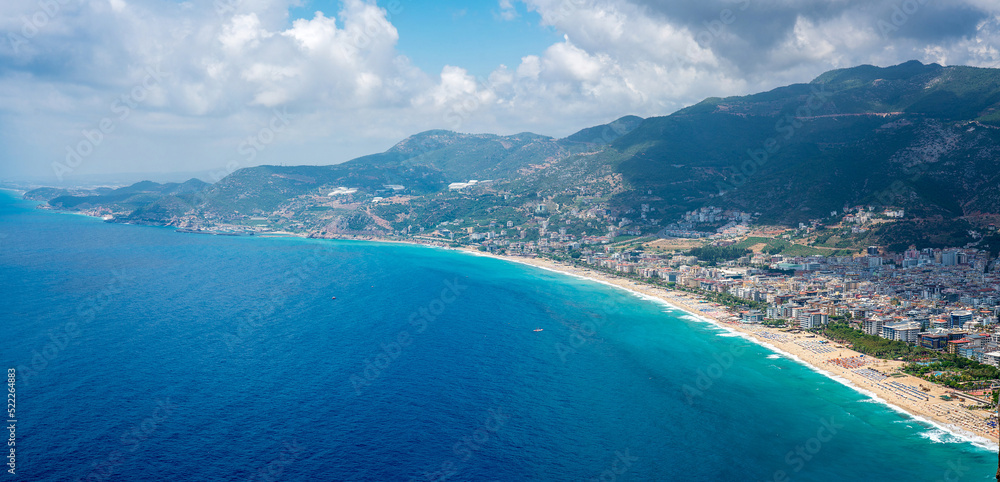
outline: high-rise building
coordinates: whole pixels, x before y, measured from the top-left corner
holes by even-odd
[[[876,316],[876,317],[869,318],[862,321],[863,331],[867,334],[877,336],[881,335],[884,321],[882,318]]]
[[[950,314],[950,328],[961,328],[964,324],[973,320],[973,315],[971,311],[965,310],[960,310],[954,311]]]
[[[941,253],[941,264],[944,266],[953,266],[957,264],[957,252],[953,251],[946,251]]]

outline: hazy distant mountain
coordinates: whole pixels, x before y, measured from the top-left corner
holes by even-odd
[[[87,209],[99,206],[108,206],[117,209],[135,209],[155,201],[165,196],[190,196],[205,189],[209,184],[197,179],[191,179],[183,183],[166,183],[162,184],[149,181],[142,181],[128,186],[115,189],[107,188],[99,188],[88,190],[70,190],[50,188],[41,188],[30,191],[25,194],[25,199],[40,200],[47,200],[49,205],[55,208],[75,210],[80,209]]]

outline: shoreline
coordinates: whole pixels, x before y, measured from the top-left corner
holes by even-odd
[[[282,232],[270,237],[289,237],[412,245],[443,249],[530,266],[623,290],[641,299],[660,303],[669,308],[680,311],[699,322],[710,324],[724,331],[758,345],[843,385],[868,398],[914,420],[983,449],[995,451],[1000,447],[997,428],[987,428],[983,421],[996,412],[963,409],[953,397],[950,401],[941,400],[940,395],[953,395],[950,389],[912,376],[898,373],[898,369],[906,363],[876,359],[831,342],[818,343],[823,339],[807,333],[791,333],[757,324],[741,324],[726,308],[686,292],[674,291],[583,267],[565,264],[544,258],[512,256],[482,252],[467,246],[453,247],[433,242],[348,235],[336,235],[325,237],[312,237],[305,233]],[[850,368],[836,364],[833,360],[845,360],[863,364]]]
[[[961,408],[956,400],[945,401],[939,396],[953,393],[951,389],[911,376],[897,372],[904,363],[870,357],[832,342],[819,343],[823,338],[805,333],[789,333],[760,325],[748,325],[726,320],[733,317],[721,306],[699,299],[696,295],[669,290],[590,269],[567,265],[543,258],[527,258],[497,255],[464,248],[447,248],[477,256],[488,257],[535,267],[624,290],[640,298],[660,303],[758,345],[849,388],[873,401],[914,420],[983,449],[995,451],[999,448],[996,429],[986,427],[983,421],[996,412]],[[844,360],[848,363],[864,363],[853,369],[836,364],[832,360]],[[889,375],[876,381],[882,375]]]
[[[466,254],[525,265],[623,290],[641,299],[660,303],[669,308],[680,311],[699,322],[709,324],[771,351],[847,387],[874,402],[880,404],[917,422],[983,449],[994,451],[1000,449],[1000,439],[995,428],[986,428],[981,422],[997,412],[965,409],[954,398],[946,402],[939,396],[953,393],[950,389],[907,374],[899,374],[898,369],[906,363],[874,358],[844,347],[836,348],[829,352],[817,353],[817,342],[823,338],[807,333],[790,334],[779,329],[739,323],[724,307],[707,301],[694,294],[673,291],[584,267],[574,266],[544,258],[501,255],[479,251],[468,246],[453,247],[428,241],[424,242],[401,239],[384,239],[346,235],[323,238],[310,238],[304,234],[297,234],[301,238],[341,240],[410,245],[449,250]],[[889,376],[878,382],[831,362],[830,359],[864,359],[868,362],[861,368],[876,368]],[[928,386],[929,391],[920,390],[928,399],[919,402],[912,394],[888,384],[894,382],[915,390]],[[837,346],[832,341],[829,346]]]

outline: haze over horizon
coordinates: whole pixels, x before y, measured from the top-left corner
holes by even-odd
[[[967,0],[945,4],[923,1],[764,2],[749,0],[714,0],[693,5],[633,0],[568,0],[409,2],[219,0],[203,3],[144,0],[18,0],[0,14],[0,124],[5,148],[0,155],[0,179],[32,178],[70,181],[90,176],[117,173],[195,172],[269,164],[332,164],[384,150],[411,134],[431,129],[510,134],[526,131],[558,137],[629,114],[648,116],[665,115],[710,96],[742,95],[809,80],[828,70],[864,64],[887,66],[911,60],[948,65],[997,66],[1000,17],[993,1]]]

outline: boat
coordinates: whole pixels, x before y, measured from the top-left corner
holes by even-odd
[[[334,296],[330,299],[335,300],[336,300],[336,296]]]
[[[536,332],[540,332],[544,330],[541,328],[537,328],[532,331]]]

